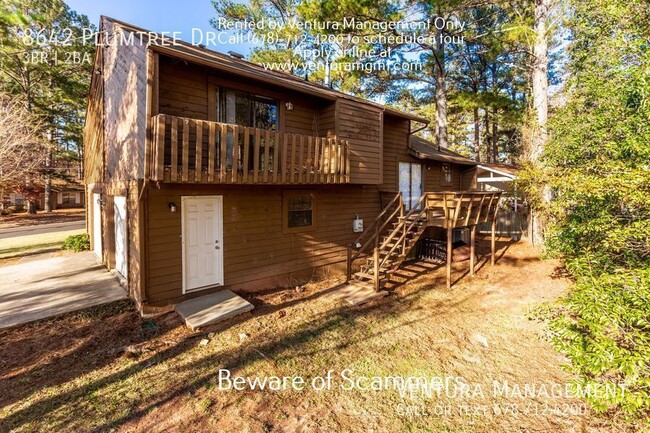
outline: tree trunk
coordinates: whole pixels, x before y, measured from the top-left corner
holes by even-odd
[[[51,200],[51,183],[52,185],[51,177],[48,173],[46,176],[44,188],[44,212],[50,212],[52,211]]]
[[[52,153],[50,150],[46,158],[45,165],[46,175],[45,173],[44,196],[44,212],[52,212],[51,201],[51,188],[52,184],[51,171]],[[51,143],[51,134],[48,134],[48,138]]]
[[[448,147],[447,105],[445,68],[444,37],[444,32],[436,27],[435,38],[435,46],[434,57],[435,59],[434,72],[436,83],[436,127],[435,129],[438,146],[444,148]],[[441,16],[439,10],[437,15]]]
[[[481,162],[480,155],[480,126],[479,111],[478,107],[474,107],[473,116],[474,114],[474,144],[473,142],[474,148],[475,158],[477,162]]]
[[[533,48],[532,81],[532,103],[535,116],[531,138],[530,149],[528,157],[533,166],[539,167],[540,158],[546,146],[548,138],[547,130],[548,108],[548,80],[547,76],[548,54],[548,20],[550,0],[535,0],[535,13],[534,22],[535,42]],[[528,238],[534,245],[543,243],[544,224],[540,216],[540,209],[531,209],[530,218],[528,224]],[[550,200],[550,192],[547,187],[543,187],[541,198],[542,205]]]
[[[534,31],[535,31],[535,44],[533,48],[532,88],[533,106],[535,113],[535,123],[532,138],[532,147],[529,157],[532,163],[537,163],[547,143],[548,96],[548,80],[547,75],[548,53],[548,47],[547,28],[549,5],[550,0],[536,0]]]
[[[495,163],[499,162],[498,159],[498,128],[497,109],[494,109],[493,113],[492,122],[492,162]]]
[[[490,163],[491,159],[491,145],[490,128],[489,115],[489,111],[486,107],[484,110],[484,121],[485,137],[484,141],[485,147],[485,161]]]

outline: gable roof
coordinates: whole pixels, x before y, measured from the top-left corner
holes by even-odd
[[[424,159],[470,166],[475,166],[479,164],[476,161],[461,155],[448,149],[439,147],[433,143],[427,140],[417,136],[411,135],[409,142],[409,152],[415,157],[419,159]]]
[[[163,45],[149,43],[148,47],[157,52],[207,66],[216,69],[290,89],[331,100],[346,99],[379,108],[390,115],[428,124],[428,119],[347,94],[284,72],[267,69],[257,64],[222,53],[181,41],[177,41],[173,44]],[[160,34],[102,15],[100,25],[103,30],[103,24],[105,20],[109,21],[129,31],[156,35],[159,41],[165,39],[171,42],[171,38],[165,38]]]

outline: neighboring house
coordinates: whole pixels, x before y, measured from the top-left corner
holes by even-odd
[[[88,229],[96,256],[117,273],[140,305],[166,305],[219,290],[253,291],[294,284],[322,271],[348,272],[353,280],[370,282],[377,290],[389,266],[397,266],[431,224],[449,229],[488,220],[494,216],[498,193],[455,194],[476,181],[466,178],[476,163],[416,139],[412,133],[426,124],[426,119],[356,98],[284,73],[270,71],[236,57],[185,44],[170,46],[132,39],[133,44],[112,43],[144,30],[103,16],[92,81],[85,130],[85,169],[88,199]],[[371,261],[374,253],[376,260],[359,268],[359,260]],[[457,212],[444,210],[458,203]],[[445,225],[441,211],[451,222]]]
[[[84,207],[84,190],[63,189],[52,191],[52,209],[59,209],[80,208]],[[45,199],[43,194],[41,194],[40,208],[43,209]]]
[[[83,187],[78,187],[66,184],[67,185],[57,186],[51,192],[51,209],[55,210],[58,209],[83,208],[85,204],[85,199]],[[19,210],[27,207],[26,199],[24,195],[19,193],[10,193],[5,197],[7,206],[11,206]],[[41,210],[45,208],[45,196],[42,192],[37,195],[37,209]]]

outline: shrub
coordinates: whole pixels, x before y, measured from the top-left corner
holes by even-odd
[[[568,370],[580,376],[576,383],[583,387],[617,390],[611,393],[597,392],[587,394],[586,398],[598,412],[617,407],[629,414],[641,417],[650,413],[650,269],[636,270],[595,276],[584,267],[569,295],[559,301],[558,309],[552,312],[549,318],[550,338],[552,344],[570,359]],[[583,267],[586,263],[576,264],[571,265]]]
[[[71,250],[77,252],[89,250],[90,246],[89,235],[86,233],[83,234],[67,236],[62,247],[63,250]]]
[[[573,11],[567,22],[573,36],[567,66],[569,77],[562,92],[564,101],[554,112],[550,124],[551,139],[545,151],[534,193],[545,189],[553,193],[553,199],[544,209],[548,224],[545,242],[549,253],[564,259],[568,272],[575,282],[570,292],[547,312],[551,343],[571,360],[567,370],[576,374],[576,385],[601,387],[622,384],[627,390],[615,394],[599,393],[585,396],[597,411],[621,410],[632,418],[648,420],[650,415],[650,168],[650,53],[647,42],[650,32],[646,18],[638,13],[646,9],[646,3],[639,0],[595,0],[588,2],[571,0]]]

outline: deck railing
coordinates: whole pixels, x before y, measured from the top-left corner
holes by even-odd
[[[350,151],[348,142],[344,140],[312,136],[174,116],[160,114],[152,118],[153,134],[153,147],[150,177],[153,181],[180,183],[321,184],[335,184],[348,183],[350,178]]]
[[[424,205],[427,209],[427,219],[429,225],[447,228],[452,228],[473,226],[482,223],[493,221],[496,215],[501,192],[459,191],[461,192],[429,192],[424,194]]]

